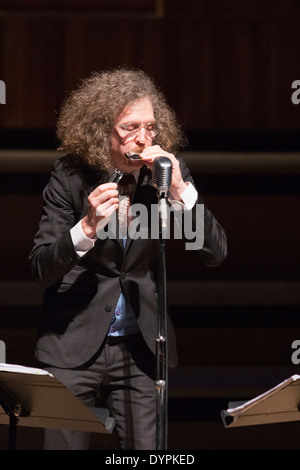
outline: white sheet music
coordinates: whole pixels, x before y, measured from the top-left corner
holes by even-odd
[[[14,364],[0,363],[0,371],[7,372],[14,372],[27,374],[40,375],[47,375],[53,377],[53,375],[49,373],[49,372],[42,369],[29,367]]]
[[[300,375],[295,374],[289,378],[278,384],[278,385],[264,393],[236,407],[227,409],[227,413],[236,419],[243,413],[247,411],[257,404],[269,398],[295,381],[300,379]]]

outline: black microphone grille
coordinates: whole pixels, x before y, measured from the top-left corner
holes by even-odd
[[[171,185],[172,175],[172,164],[171,160],[167,157],[158,157],[154,160],[153,169],[153,182],[155,186],[156,186],[158,190],[165,190],[169,189]]]

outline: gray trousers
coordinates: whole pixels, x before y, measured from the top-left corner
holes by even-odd
[[[129,450],[155,450],[156,440],[156,403],[155,380],[155,358],[145,343],[141,335],[131,335],[122,340],[115,338],[108,339],[99,352],[90,362],[83,367],[72,369],[60,369],[50,366],[42,365],[60,381],[77,397],[88,406],[94,407],[96,395],[100,393],[116,422],[115,429],[119,438],[120,449]],[[44,450],[89,450],[90,433],[66,430],[59,430],[45,429],[44,434]]]

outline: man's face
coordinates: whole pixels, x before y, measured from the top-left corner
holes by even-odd
[[[133,171],[142,167],[144,163],[138,160],[129,160],[123,155],[128,152],[141,153],[146,148],[151,146],[153,138],[152,138],[144,127],[140,127],[137,132],[129,132],[120,126],[131,123],[140,125],[144,125],[155,122],[153,108],[149,99],[146,97],[136,101],[125,108],[118,118],[112,134],[112,138],[111,142],[112,146],[112,153],[111,164],[115,167],[126,173],[130,173]]]

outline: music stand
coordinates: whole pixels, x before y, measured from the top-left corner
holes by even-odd
[[[293,375],[273,388],[253,399],[244,403],[232,402],[228,404],[228,410],[221,410],[221,415],[225,428],[234,427],[255,425],[277,423],[296,421],[300,420],[300,375]]]
[[[68,429],[89,432],[108,434],[112,432],[115,422],[113,418],[109,417],[109,412],[105,409],[88,408],[77,398],[60,382],[50,374],[44,370],[6,364],[0,364],[0,424],[9,425],[9,449],[14,450],[16,446],[16,434],[17,426],[63,429]]]

